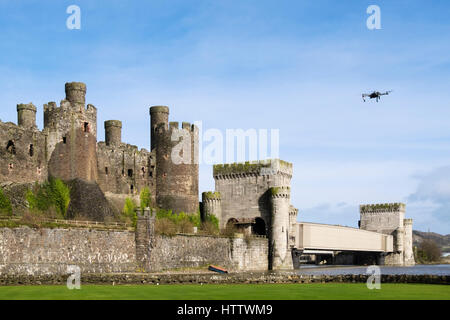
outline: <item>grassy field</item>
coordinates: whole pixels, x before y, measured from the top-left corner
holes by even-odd
[[[382,284],[380,290],[369,290],[365,284],[332,283],[324,284],[293,284],[235,285],[162,285],[158,286],[142,285],[119,286],[103,285],[90,285],[82,286],[80,290],[69,290],[64,286],[22,286],[0,287],[0,299],[25,300],[29,299],[44,300],[65,300],[69,299],[84,300],[106,300],[110,299],[127,300],[210,300],[214,299],[233,300],[269,300],[276,299],[299,300],[318,300],[322,299],[341,300],[349,299],[354,300],[377,300],[412,299],[416,300],[429,299],[450,300],[450,286],[442,285],[408,284]]]

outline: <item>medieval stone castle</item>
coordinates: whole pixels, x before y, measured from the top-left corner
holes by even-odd
[[[85,103],[86,84],[75,82],[65,84],[66,99],[61,102],[59,108],[54,101],[44,105],[44,128],[40,132],[36,125],[36,107],[32,104],[21,104],[17,105],[18,125],[11,123],[0,123],[0,143],[6,147],[0,150],[0,158],[3,165],[0,171],[0,180],[20,183],[43,182],[50,176],[68,181],[75,179],[96,183],[105,194],[130,195],[138,194],[143,187],[149,187],[158,207],[173,210],[177,212],[197,212],[198,204],[198,164],[186,164],[174,165],[170,158],[172,146],[177,143],[170,140],[174,130],[185,130],[193,141],[198,139],[197,127],[183,121],[181,129],[178,122],[168,122],[169,108],[162,106],[150,107],[151,125],[151,152],[145,149],[140,150],[135,146],[121,142],[122,123],[118,120],[105,121],[105,141],[97,142],[97,110],[93,105]]]
[[[195,162],[175,164],[171,157],[174,148],[179,142],[172,139],[175,130],[182,131],[182,136],[190,139],[191,159],[198,159],[198,129],[189,123],[169,122],[169,108],[164,106],[150,107],[150,126],[151,144],[150,151],[122,142],[121,136],[122,124],[119,120],[105,121],[105,141],[97,142],[97,109],[91,104],[86,105],[86,84],[74,82],[65,84],[66,97],[58,107],[54,101],[44,105],[44,127],[41,132],[36,125],[36,107],[32,104],[17,104],[18,124],[0,122],[0,182],[23,183],[43,182],[52,176],[67,181],[77,179],[91,185],[97,186],[108,199],[137,195],[143,187],[149,187],[156,207],[177,212],[196,213],[199,208],[199,167]],[[360,229],[326,225],[297,222],[298,210],[290,202],[290,182],[293,172],[293,164],[281,160],[274,160],[218,165],[212,167],[216,190],[202,193],[202,215],[215,215],[219,220],[221,230],[232,223],[242,235],[267,239],[267,246],[254,255],[249,251],[241,253],[248,260],[246,265],[263,265],[270,269],[291,269],[298,266],[298,260],[301,255],[310,254],[321,256],[329,254],[335,262],[350,258],[349,263],[355,263],[355,257],[363,253],[374,258],[377,264],[408,265],[414,264],[412,245],[412,219],[405,219],[405,208],[404,204],[366,205],[360,207]],[[147,237],[136,234],[136,242],[145,257],[151,249],[150,244],[146,245]],[[262,251],[266,256],[267,264],[256,263]],[[137,231],[143,230],[148,233],[151,228],[144,228],[138,223]]]

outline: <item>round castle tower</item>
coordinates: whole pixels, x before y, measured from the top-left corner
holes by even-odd
[[[404,219],[404,265],[413,265],[415,264],[413,248],[413,219]]]
[[[288,244],[289,226],[290,222],[289,218],[290,206],[290,187],[273,187],[269,189],[272,215],[271,220],[270,244],[271,266],[272,270],[288,268],[286,269],[292,269],[292,258],[290,253]]]
[[[106,145],[110,146],[111,145],[116,145],[116,146],[120,145],[122,141],[121,140],[122,122],[118,120],[109,120],[104,122],[105,130],[105,141]]]
[[[169,108],[161,106],[150,107],[151,125],[151,148],[155,151],[156,165],[156,202],[159,208],[168,210],[172,210],[177,213],[181,212],[192,213],[197,212],[199,204],[198,197],[198,163],[194,160],[198,159],[198,127],[184,122],[180,130],[178,122],[168,122]],[[180,163],[180,157],[183,161]],[[189,161],[185,162],[187,157]]]
[[[221,196],[219,192],[203,192],[202,194],[203,214],[205,219],[208,215],[212,215],[215,216],[220,222],[221,220],[221,210],[222,212],[221,205]]]
[[[65,86],[66,99],[70,102],[73,107],[76,107],[80,109],[84,109],[85,104],[86,90],[86,84],[79,82],[72,82],[70,83],[66,83]]]
[[[30,128],[36,128],[36,112],[37,110],[35,106],[31,103],[27,104],[18,104],[17,106],[18,120],[18,125],[25,128],[29,129]]]

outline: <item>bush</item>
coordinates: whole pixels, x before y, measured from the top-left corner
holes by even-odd
[[[213,223],[209,221],[202,222],[201,229],[204,234],[213,235],[217,235],[219,234],[219,230],[217,226]]]
[[[201,223],[200,214],[188,214],[181,212],[178,214],[174,213],[170,210],[158,209],[156,216],[156,222],[165,219],[171,222],[175,229],[175,234],[176,232],[183,233],[193,233],[193,227],[200,227]]]
[[[143,208],[151,207],[151,195],[150,191],[148,187],[144,187],[141,191],[140,196],[140,206],[143,210]]]
[[[61,179],[50,178],[49,181],[40,185],[36,183],[32,190],[28,190],[25,196],[28,203],[28,209],[51,213],[55,209],[58,218],[65,218],[70,202],[70,189]]]
[[[138,207],[136,205],[131,198],[126,198],[123,210],[122,211],[122,215],[124,219],[134,227],[136,226],[137,217],[135,209]]]
[[[4,193],[2,189],[0,187],[0,214],[12,215],[12,207],[11,203],[9,199]]]
[[[416,258],[417,262],[422,263],[433,262],[437,262],[441,260],[442,253],[440,247],[433,240],[427,239],[421,242],[418,247],[417,250]]]
[[[175,223],[168,218],[160,218],[155,221],[155,232],[158,234],[169,236],[174,236],[177,232],[177,227]]]
[[[179,222],[177,226],[178,232],[183,233],[190,234],[188,233],[193,233],[193,230],[194,226],[188,219],[184,219]]]

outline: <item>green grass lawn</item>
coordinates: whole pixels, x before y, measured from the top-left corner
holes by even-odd
[[[348,299],[431,299],[437,299],[450,300],[450,286],[442,285],[410,284],[382,284],[380,290],[369,290],[365,284],[335,283],[327,283],[325,284],[296,284],[230,285],[128,285],[117,286],[105,285],[82,285],[80,290],[69,290],[64,286],[22,286],[0,287],[0,299],[82,299],[103,300],[108,299],[131,300],[145,299],[152,300],[210,300],[214,299],[233,300],[253,300],[292,299],[296,300],[309,299],[331,299],[335,300]]]

